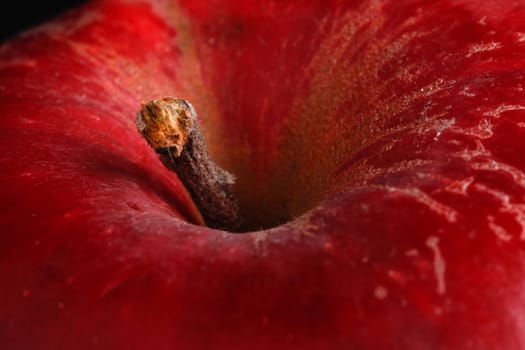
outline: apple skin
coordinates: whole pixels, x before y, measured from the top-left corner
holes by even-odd
[[[519,349],[525,348],[525,49],[525,2],[508,0],[378,1],[161,1],[95,1],[3,44],[0,50],[0,348],[9,349]],[[220,164],[238,176],[238,196],[254,231],[235,235],[198,226],[199,215],[177,177],[167,171],[135,130],[134,120],[141,101],[168,95],[186,98],[196,106],[212,153]]]

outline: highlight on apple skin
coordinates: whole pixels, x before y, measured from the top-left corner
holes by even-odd
[[[516,0],[325,0],[321,1],[177,0],[97,0],[4,42],[0,49],[0,349],[523,349],[525,345],[525,2]],[[244,222],[241,232],[218,231],[204,226],[201,214],[178,177],[168,170],[136,130],[135,119],[142,103],[167,96],[185,99],[194,106],[212,159],[222,168],[236,176],[234,190]]]

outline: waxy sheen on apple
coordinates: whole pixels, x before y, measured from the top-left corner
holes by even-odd
[[[515,0],[377,0],[335,1],[96,0],[4,43],[0,49],[0,348],[10,349],[522,349],[525,345],[525,2]],[[211,155],[218,164],[238,178],[234,189],[248,233],[230,233],[199,226],[199,212],[179,179],[165,167],[136,130],[135,118],[142,102],[165,96],[187,99],[195,107]]]

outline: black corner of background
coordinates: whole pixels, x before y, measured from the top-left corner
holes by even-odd
[[[0,39],[2,42],[19,33],[53,18],[68,10],[87,2],[87,0],[71,0],[67,1],[47,0],[8,0],[0,2]]]

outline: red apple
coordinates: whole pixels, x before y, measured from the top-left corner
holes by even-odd
[[[9,41],[0,48],[0,349],[521,349],[525,347],[525,2],[509,0],[375,0],[347,1],[157,0],[119,1],[95,1]],[[202,227],[199,214],[177,176],[166,170],[133,125],[141,102],[164,96],[184,97],[195,106],[212,156],[220,165],[237,176],[236,192],[249,233],[230,233]]]

